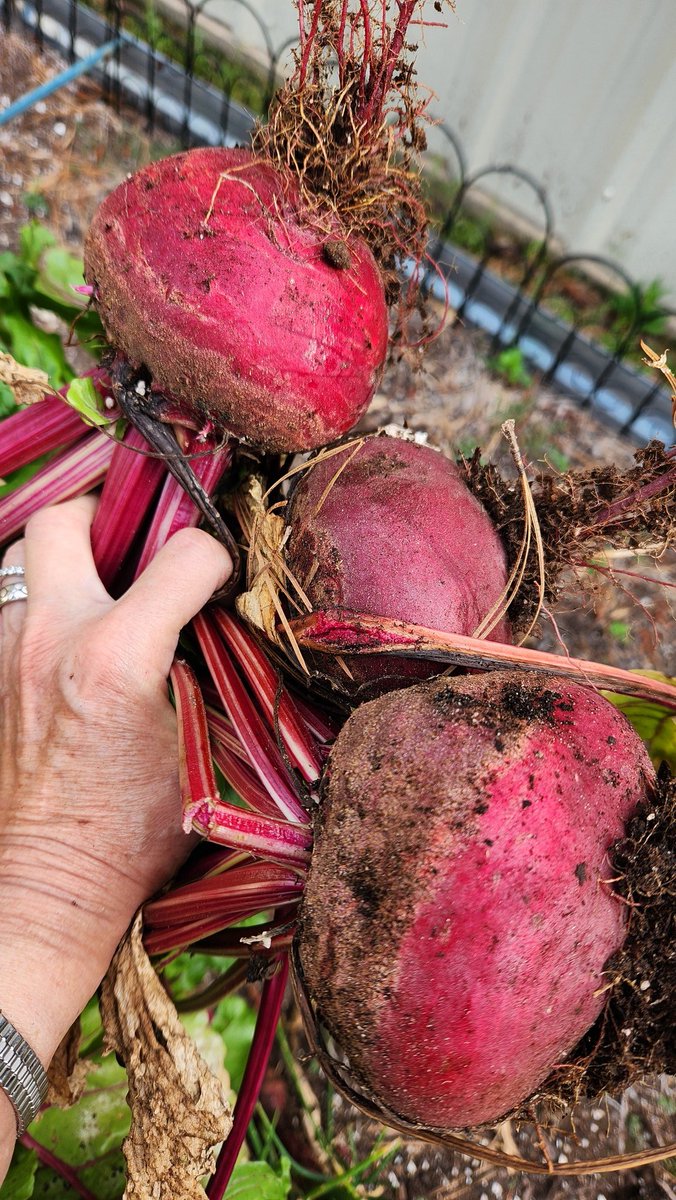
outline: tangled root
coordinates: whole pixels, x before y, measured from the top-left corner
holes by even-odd
[[[514,628],[521,631],[530,625],[541,598],[547,606],[557,601],[564,571],[609,546],[639,550],[659,544],[661,550],[676,542],[676,452],[655,441],[635,454],[636,466],[624,472],[611,465],[587,471],[570,471],[563,475],[537,474],[531,482],[531,491],[538,519],[546,567],[544,596],[540,587],[540,566],[533,546],[522,583],[508,610]],[[461,459],[459,465],[471,490],[486,508],[503,539],[511,568],[518,557],[523,538],[524,516],[523,494],[518,482],[504,479],[492,464],[482,464],[478,449],[470,459]]]
[[[389,305],[399,304],[397,334],[404,340],[408,317],[419,304],[418,276],[426,255],[427,218],[421,192],[417,155],[427,147],[424,129],[428,99],[418,96],[412,57],[417,47],[405,39],[410,26],[424,27],[434,23],[421,17],[426,0],[298,0],[300,35],[293,75],[276,97],[267,124],[256,129],[253,149],[295,174],[310,211],[329,208],[349,233],[365,238],[381,269]],[[396,266],[401,258],[413,258],[416,266],[410,281],[403,285]],[[441,13],[444,3],[453,8],[453,0],[435,0],[434,9]]]

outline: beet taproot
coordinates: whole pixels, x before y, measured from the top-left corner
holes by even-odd
[[[136,367],[148,368],[155,388],[172,396],[172,419],[183,410],[187,419],[217,427],[273,452],[316,448],[348,431],[366,409],[382,372],[387,347],[388,317],[379,269],[364,240],[348,235],[328,210],[306,209],[296,179],[247,150],[199,148],[153,162],[123,182],[102,202],[92,221],[85,243],[85,275],[109,340]]]
[[[341,731],[331,755],[328,784],[304,900],[297,949],[305,988],[319,1018],[349,1057],[350,1072],[364,1096],[416,1125],[453,1130],[499,1120],[532,1095],[599,1016],[605,1001],[604,965],[625,939],[627,910],[613,890],[609,850],[638,804],[650,795],[655,775],[644,746],[623,716],[595,692],[560,680],[510,671],[430,681],[359,706]]]
[[[472,635],[503,594],[509,575],[504,547],[487,513],[465,484],[456,465],[434,448],[403,437],[376,434],[347,443],[343,452],[318,460],[298,478],[286,513],[290,532],[285,548],[286,563],[316,609],[345,608],[352,611],[408,621],[445,632]],[[402,679],[426,677],[440,668],[424,660],[344,656],[357,683],[386,677],[394,688]],[[346,673],[327,655],[320,668],[346,688]],[[489,635],[495,641],[511,641],[508,619],[502,617]]]

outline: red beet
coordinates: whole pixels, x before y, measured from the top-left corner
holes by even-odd
[[[379,269],[363,240],[346,236],[332,214],[303,205],[296,182],[248,150],[197,149],[150,164],[121,184],[98,208],[88,234],[85,249],[85,276],[95,289],[96,303],[109,339],[135,365],[148,367],[155,387],[168,393],[194,420],[212,423],[269,450],[286,451],[314,448],[348,431],[367,407],[382,372],[387,346],[387,312]]]
[[[285,553],[287,563],[316,609],[342,607],[358,612],[404,620],[446,632],[472,635],[504,591],[508,575],[504,547],[484,508],[469,491],[454,463],[433,448],[401,438],[378,435],[366,438],[359,449],[351,442],[343,453],[321,460],[301,476],[294,490],[287,517],[291,530]],[[359,681],[390,673],[394,678],[424,676],[437,668],[419,660],[350,658],[348,667]],[[509,624],[503,618],[489,636],[496,641],[510,641]],[[344,682],[345,676],[328,657],[320,666]]]
[[[533,1093],[597,1018],[604,1004],[604,965],[625,939],[626,911],[612,890],[609,848],[623,833],[625,822],[653,786],[654,774],[643,745],[623,716],[593,691],[543,676],[503,672],[488,675],[436,680],[363,704],[349,719],[332,750],[329,783],[304,901],[298,949],[306,986],[322,1020],[349,1056],[350,1068],[363,1092],[413,1123],[452,1129],[498,1120]]]

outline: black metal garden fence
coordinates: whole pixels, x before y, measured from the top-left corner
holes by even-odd
[[[538,180],[511,163],[492,164],[470,172],[462,143],[444,120],[437,125],[449,152],[448,174],[433,205],[434,227],[425,286],[442,296],[444,277],[456,319],[481,328],[491,336],[493,353],[516,347],[541,376],[638,442],[657,437],[670,444],[674,439],[670,396],[657,377],[638,370],[630,359],[648,319],[653,330],[674,314],[663,308],[656,312],[644,289],[617,263],[593,254],[558,253],[555,248],[555,221],[547,192]],[[255,117],[264,115],[293,50],[293,39],[276,46],[253,0],[164,0],[161,10],[150,0],[92,0],[86,5],[76,0],[0,0],[0,28],[25,30],[37,46],[58,49],[70,65],[70,71],[54,81],[56,85],[84,69],[97,80],[107,101],[117,108],[130,104],[143,114],[150,132],[158,124],[173,131],[183,145],[246,143]],[[526,243],[515,243],[509,275],[496,270],[496,240],[486,219],[474,219],[474,200],[496,176],[507,177],[530,192],[540,214],[538,233]],[[558,284],[591,274],[616,284],[599,288],[593,308],[562,302]],[[234,9],[246,10],[259,45],[246,53],[236,43],[227,22]]]

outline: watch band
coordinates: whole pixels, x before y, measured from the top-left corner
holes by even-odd
[[[7,1095],[15,1110],[17,1123],[17,1136],[21,1136],[40,1110],[46,1096],[48,1085],[47,1076],[41,1063],[34,1051],[6,1017],[0,1012],[0,1087]]]

